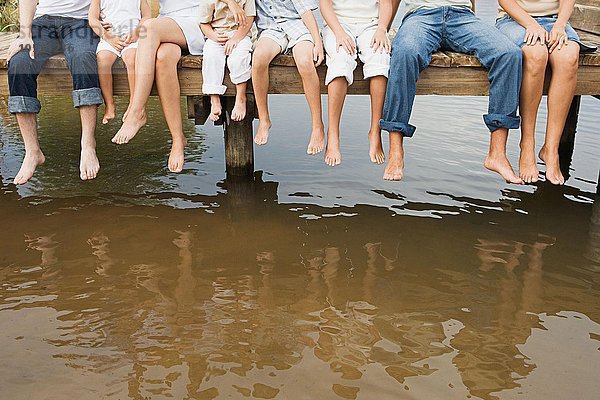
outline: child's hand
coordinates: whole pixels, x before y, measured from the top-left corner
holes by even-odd
[[[134,30],[123,37],[123,39],[127,45],[130,45],[137,42],[139,39],[139,32],[136,30]]]
[[[538,41],[542,44],[546,44],[548,35],[546,30],[540,26],[535,20],[531,25],[526,27],[526,34],[523,41],[526,45],[531,46],[536,45]]]
[[[313,59],[315,66],[316,67],[317,67],[323,63],[325,57],[323,44],[322,41],[317,42],[319,43],[315,43],[313,50]]]
[[[340,33],[335,33],[337,50],[339,53],[339,48],[342,47],[348,54],[352,56],[356,54],[356,44],[353,38],[346,32],[343,29]]]
[[[378,27],[372,38],[370,46],[374,52],[378,52],[383,53],[383,52],[390,53],[391,47],[390,40],[386,28],[381,26],[382,27]]]
[[[221,45],[225,45],[229,39],[229,36],[226,35],[222,33],[218,33],[214,31],[211,31],[211,32],[207,34],[208,39],[209,39]]]
[[[232,53],[235,48],[236,48],[240,41],[240,39],[234,36],[225,43],[225,54],[228,56]]]
[[[556,49],[560,50],[564,46],[568,45],[568,36],[566,32],[566,25],[562,25],[555,22],[551,31],[548,36],[548,40],[547,44],[550,54]]]
[[[239,26],[245,26],[247,22],[247,17],[244,9],[234,0],[225,0],[230,10],[234,17],[234,22]]]
[[[104,36],[104,40],[110,44],[115,49],[120,52],[127,46],[127,44],[123,38],[111,34],[107,34]]]

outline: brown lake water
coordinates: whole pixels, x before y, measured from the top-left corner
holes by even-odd
[[[256,175],[253,183],[227,180],[224,173],[223,136],[220,128],[184,126],[190,142],[186,168],[180,176],[167,173],[168,134],[156,99],[149,104],[150,124],[129,146],[117,148],[109,142],[118,125],[98,129],[101,174],[95,182],[78,181],[78,119],[67,98],[46,98],[40,121],[41,142],[48,160],[28,186],[17,188],[11,183],[23,152],[14,118],[0,111],[0,399],[385,399],[596,399],[600,390],[600,202],[596,185],[600,163],[600,101],[584,97],[570,179],[565,186],[508,186],[481,166],[489,138],[482,121],[488,99],[418,97],[413,120],[420,130],[407,144],[407,177],[401,184],[381,181],[383,169],[368,162],[368,97],[348,98],[343,125],[344,164],[333,170],[305,154],[310,122],[303,97],[273,96],[274,129],[270,145],[256,150]],[[516,163],[518,155],[517,131],[510,139],[509,156]],[[542,108],[538,140],[541,144],[546,111]]]

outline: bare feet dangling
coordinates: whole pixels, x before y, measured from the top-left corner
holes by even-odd
[[[545,172],[546,179],[555,185],[564,185],[565,179],[561,171],[560,167],[560,163],[559,156],[558,152],[551,152],[547,150],[545,146],[539,151],[539,157],[546,165],[546,174]]]
[[[129,112],[126,119],[122,126],[114,137],[113,136],[112,142],[119,145],[128,143],[134,138],[141,128],[145,126],[147,121],[147,117],[145,112],[141,114],[136,114]]]
[[[325,137],[324,126],[319,126],[321,127],[313,128],[311,135],[310,141],[307,150],[307,154],[312,155],[316,155],[320,153],[324,150],[325,144]]]
[[[111,122],[115,117],[115,108],[114,104],[111,105],[107,104],[105,106],[105,110],[104,115],[102,120],[102,124],[105,125]]]
[[[385,161],[385,154],[383,148],[381,136],[381,130],[377,131],[371,130],[368,135],[369,139],[370,147],[369,155],[372,162],[379,165],[383,164]]]
[[[35,172],[37,167],[45,163],[45,157],[41,150],[37,150],[26,153],[22,163],[21,167],[14,180],[14,184],[18,185],[22,185],[26,183],[31,179]]]
[[[85,181],[94,179],[97,177],[100,167],[100,165],[96,153],[95,146],[83,146],[81,151],[80,168],[80,178]]]
[[[270,120],[262,121],[264,120],[259,120],[259,124],[256,135],[254,140],[256,144],[262,146],[262,145],[266,145],[268,141],[270,132],[270,129],[272,125]]]
[[[325,161],[328,166],[333,167],[340,165],[342,161],[340,146],[339,138],[339,134],[328,134],[328,140],[325,157]]]
[[[513,169],[505,155],[497,156],[488,155],[488,156],[484,162],[484,166],[489,170],[497,173],[501,175],[507,183],[516,184],[522,184],[524,183],[523,179],[522,179],[515,174]]]
[[[401,147],[399,151],[391,152],[388,161],[387,165],[385,170],[383,179],[390,181],[398,181],[402,180],[404,172],[404,151]]]
[[[183,138],[173,139],[172,145],[168,162],[168,167],[169,171],[174,173],[178,173],[182,172],[185,160],[185,154],[184,152],[187,141],[184,136]]]
[[[234,121],[239,122],[244,120],[246,116],[247,111],[246,106],[246,98],[242,98],[241,96],[237,96],[236,99],[234,106],[231,113],[231,119]]]

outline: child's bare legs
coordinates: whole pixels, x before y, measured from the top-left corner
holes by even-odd
[[[112,141],[118,144],[125,144],[129,142],[146,123],[146,118],[145,107],[153,86],[155,75],[157,59],[157,52],[162,43],[174,44],[183,47],[187,47],[187,41],[182,31],[176,22],[169,18],[154,18],[144,22],[145,35],[142,35],[139,40],[136,58],[136,72],[135,89],[126,120],[115,136]],[[179,99],[174,103],[179,108]],[[173,84],[173,78],[168,83]],[[177,81],[177,88],[180,86]]]
[[[99,80],[105,106],[105,110],[102,122],[105,126],[107,124],[115,118],[115,106],[113,92],[113,81],[112,68],[118,56],[112,52],[103,50],[103,51],[98,52],[97,56]]]
[[[384,180],[399,181],[403,178],[404,168],[404,152],[403,145],[404,135],[400,132],[390,132],[390,149],[388,161],[384,174]]]
[[[124,122],[127,117],[129,110],[130,105],[133,99],[135,88],[135,64],[136,56],[137,52],[135,48],[127,50],[122,53],[122,58],[127,70],[127,74],[130,93],[130,99],[129,104],[125,113],[122,120]]]
[[[484,163],[486,168],[499,174],[505,179],[507,183],[519,184],[523,184],[523,180],[516,175],[506,155],[506,146],[508,138],[508,129],[504,128],[500,128],[491,133],[490,146],[489,153]]]
[[[258,129],[254,140],[257,145],[263,145],[267,144],[270,129],[272,125],[269,113],[268,104],[269,74],[269,66],[271,62],[282,50],[276,42],[268,38],[264,37],[259,39],[253,54],[252,71],[252,80],[259,121]]]
[[[385,157],[381,137],[380,121],[382,117],[386,91],[387,82],[387,78],[383,76],[377,76],[370,79],[371,110],[371,125],[369,133],[370,151],[370,158],[373,163],[382,164],[385,162]]]
[[[328,86],[328,121],[327,144],[325,159],[326,164],[333,167],[339,165],[341,161],[340,139],[339,135],[341,116],[348,88],[348,82],[345,77],[339,77],[332,80]]]
[[[246,111],[247,94],[246,96],[247,86],[247,82],[236,85],[236,97],[235,104],[233,108],[231,117],[233,121],[241,121],[245,119],[247,110]]]
[[[211,105],[211,112],[208,118],[212,121],[214,122],[218,121],[222,113],[222,106],[220,96],[221,95],[213,94],[208,97],[210,97]]]
[[[548,95],[548,115],[546,135],[546,140],[539,154],[540,159],[546,163],[546,177],[552,184],[561,185],[566,182],[561,172],[558,151],[562,134],[573,97],[577,81],[577,73],[579,57],[579,45],[575,42],[570,41],[567,46],[563,46],[560,50],[556,49],[549,55],[552,72],[552,78],[550,84]]]
[[[168,169],[172,172],[178,173],[183,170],[184,160],[184,152],[187,141],[183,133],[183,126],[180,105],[180,87],[177,72],[177,68],[181,55],[181,46],[171,43],[162,43],[158,49],[156,59],[156,83],[165,119],[169,128],[172,138],[172,146],[168,163]]]
[[[296,65],[303,82],[303,86],[305,94],[311,114],[312,125],[311,138],[306,152],[311,155],[315,155],[323,151],[325,144],[324,124],[322,118],[322,108],[321,99],[320,82],[314,62],[313,56],[314,44],[309,41],[301,41],[293,47],[293,54]]]
[[[546,46],[540,44],[532,46],[523,45],[523,78],[520,95],[520,114],[522,118],[519,169],[519,174],[525,183],[533,183],[537,182],[539,178],[539,174],[535,152],[535,132],[538,110],[542,97],[546,67],[548,60],[548,50]]]

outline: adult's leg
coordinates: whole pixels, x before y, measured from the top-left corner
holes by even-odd
[[[545,142],[540,152],[539,156],[546,165],[546,177],[552,184],[559,185],[564,184],[565,180],[560,170],[558,151],[562,134],[576,87],[579,56],[579,45],[575,42],[571,41],[560,49],[555,49],[550,55],[550,63],[552,70],[552,75],[548,95],[548,116]]]
[[[172,137],[172,145],[168,163],[168,169],[172,172],[178,173],[183,170],[184,160],[184,152],[187,141],[183,132],[183,125],[180,104],[180,87],[177,72],[177,66],[181,57],[181,46],[170,43],[162,43],[157,51],[156,66],[156,83],[165,119]]]
[[[272,125],[269,112],[268,103],[269,75],[269,66],[271,62],[282,50],[279,44],[270,38],[262,36],[258,41],[253,54],[252,65],[252,80],[256,104],[258,112],[259,126],[255,138],[256,145],[263,145],[267,144],[270,129]]]
[[[520,115],[522,119],[521,130],[520,154],[519,167],[519,176],[526,183],[534,183],[538,181],[539,177],[539,172],[537,166],[535,151],[535,130],[536,126],[538,109],[542,98],[546,68],[548,61],[548,50],[545,45],[538,43],[531,46],[525,45],[522,47],[523,55],[523,78],[520,95]]]
[[[236,85],[236,98],[231,117],[235,121],[241,121],[246,118],[247,108],[246,110],[247,97],[246,93],[247,89],[247,83],[251,76],[251,60],[252,42],[250,38],[246,37],[237,45],[227,59],[227,65],[230,72],[231,81]]]
[[[125,120],[129,111],[129,106],[131,103],[135,90],[135,64],[137,51],[136,47],[131,49],[127,50],[122,53],[122,58],[125,65],[126,66],[128,82],[130,93],[129,99],[129,103],[126,111],[124,114],[122,121]]]
[[[156,67],[157,51],[162,43],[171,43],[183,48],[187,47],[186,39],[179,25],[172,18],[162,17],[148,20],[143,23],[144,35],[140,36],[136,58],[136,77],[134,95],[129,108],[129,112],[123,125],[112,140],[115,144],[125,144],[129,142],[146,123],[146,118],[145,107],[149,97],[154,82]]]
[[[509,129],[517,129],[520,125],[520,120],[517,115],[522,73],[522,50],[496,28],[479,20],[475,15],[468,10],[451,9],[449,13],[448,32],[444,45],[453,50],[476,55],[481,62],[489,70],[490,93],[488,114],[484,116],[484,120],[491,133],[490,147],[488,155],[484,163],[485,167],[499,174],[509,183],[522,184],[523,180],[515,174],[506,156],[506,146]]]
[[[384,179],[397,181],[402,179],[404,168],[404,160],[403,141],[404,137],[412,137],[416,128],[408,123],[410,118],[416,92],[416,84],[420,74],[430,63],[433,52],[440,48],[442,37],[441,26],[443,22],[443,15],[441,9],[417,11],[405,18],[393,42],[389,77],[387,87],[382,119],[380,123],[381,128],[390,133],[390,150],[387,165],[384,174]]]
[[[45,157],[39,146],[37,126],[37,114],[41,108],[40,102],[37,98],[37,77],[49,57],[60,51],[60,43],[56,37],[52,38],[52,29],[39,24],[39,19],[33,23],[32,30],[35,52],[35,59],[30,58],[28,50],[24,50],[14,56],[10,61],[8,67],[8,78],[10,93],[8,104],[9,112],[16,114],[16,117],[25,147],[25,155],[20,169],[13,182],[19,185],[27,183],[34,173],[37,167],[45,162]]]
[[[112,52],[108,51],[101,51],[97,53],[99,80],[105,106],[105,110],[102,122],[103,124],[107,124],[115,118],[115,106],[113,92],[113,81],[112,68],[118,56]]]
[[[307,154],[315,155],[323,151],[325,138],[324,127],[322,116],[322,107],[321,100],[320,81],[315,67],[313,54],[314,48],[314,44],[309,41],[299,41],[293,48],[293,55],[297,68],[302,79],[304,92],[308,103],[311,115],[311,136],[309,144],[307,148]]]
[[[64,24],[61,28],[61,32],[65,57],[68,63],[73,79],[73,94],[74,106],[79,109],[82,127],[81,142],[80,175],[81,180],[90,180],[96,178],[100,168],[99,162],[96,153],[96,147],[95,134],[98,104],[102,104],[102,96],[99,81],[96,51],[99,39],[90,28],[86,20],[78,20]]]
[[[211,104],[211,113],[209,119],[215,122],[219,119],[222,113],[222,108],[220,96],[224,94],[227,88],[224,83],[226,61],[225,46],[210,39],[205,42],[203,58],[202,69],[203,84],[202,89],[203,94],[210,96]]]

